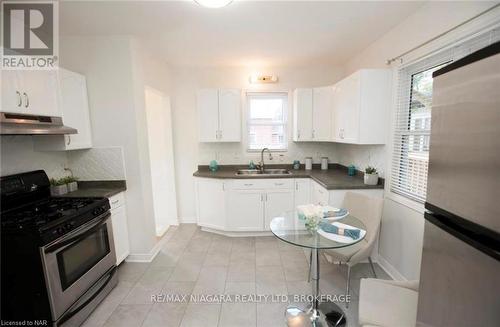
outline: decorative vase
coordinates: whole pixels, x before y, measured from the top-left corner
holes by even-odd
[[[217,171],[219,167],[217,162],[216,160],[212,160],[211,162],[210,160],[209,166],[209,170],[213,172]]]
[[[370,174],[366,174],[365,172],[364,177],[364,184],[369,185],[377,185],[378,183],[378,173]]]
[[[75,180],[75,182],[71,182],[67,184],[68,193],[69,192],[73,192],[77,190],[78,190],[78,184]]]
[[[52,196],[57,196],[65,194],[69,191],[68,190],[67,184],[62,185],[52,186],[50,188],[50,192]]]

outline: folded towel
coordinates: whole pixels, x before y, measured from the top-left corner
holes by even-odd
[[[323,208],[324,218],[330,218],[343,217],[347,215],[348,213],[347,209],[343,208],[336,208],[329,206],[324,206]]]
[[[322,230],[326,232],[350,237],[355,240],[359,238],[360,236],[360,230],[353,227],[353,229],[341,228],[338,227],[326,221],[322,221],[318,224]]]

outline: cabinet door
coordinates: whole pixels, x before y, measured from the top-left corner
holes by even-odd
[[[116,255],[117,262],[116,263],[117,265],[121,263],[129,254],[129,241],[127,219],[126,211],[126,207],[124,205],[122,206],[111,210],[111,219],[113,230],[113,236]]]
[[[196,182],[197,210],[198,216],[198,225],[211,228],[224,230],[225,228],[226,221],[225,217],[224,182],[216,179],[198,179]]]
[[[197,100],[198,116],[198,120],[199,142],[217,142],[218,140],[219,121],[218,102],[218,89],[203,89],[198,91]]]
[[[296,89],[294,92],[294,141],[311,141],[313,132],[313,90],[309,88],[305,89]]]
[[[332,95],[332,87],[328,87],[314,88],[313,91],[313,141],[331,141],[331,117]]]
[[[90,120],[88,101],[87,89],[85,76],[74,72],[68,71],[60,68],[59,72],[61,93],[62,115],[64,124],[77,129],[79,134],[67,135],[65,140],[66,150],[81,149],[92,148],[92,142]]]
[[[28,109],[23,105],[19,83],[18,73],[17,71],[3,70],[1,73],[1,111],[9,113],[28,113]]]
[[[312,194],[311,199],[312,197],[312,203],[316,205],[320,205],[324,206],[329,204],[329,195],[328,190],[327,190],[315,182],[313,182],[312,189]]]
[[[228,230],[233,231],[262,231],[264,226],[264,195],[262,191],[256,190],[232,190],[227,193],[227,219]]]
[[[295,207],[302,205],[310,204],[311,202],[311,184],[310,180],[307,178],[305,179],[296,179],[295,182],[295,194],[294,199]]]
[[[28,109],[27,113],[35,115],[54,116],[61,116],[59,99],[60,95],[58,82],[57,71],[53,70],[41,70],[39,71],[19,71],[20,92],[22,93],[23,105]]]
[[[285,212],[294,210],[294,194],[293,190],[275,190],[273,191],[269,191],[264,195],[265,205],[265,215],[264,230],[270,230],[270,223],[273,218],[278,216],[282,216]]]
[[[241,89],[220,89],[219,92],[219,142],[241,142]]]
[[[347,143],[357,143],[359,136],[359,120],[360,98],[360,80],[359,75],[357,72],[338,83],[337,82],[334,103],[334,116],[335,132],[334,139],[340,142]]]

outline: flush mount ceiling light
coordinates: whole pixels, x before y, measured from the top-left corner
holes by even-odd
[[[202,6],[210,8],[220,8],[228,5],[234,0],[193,0],[197,3]]]

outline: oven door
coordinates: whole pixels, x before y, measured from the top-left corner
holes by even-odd
[[[110,213],[108,212],[58,239],[40,249],[51,306],[53,320],[56,320],[105,274],[116,262]]]

